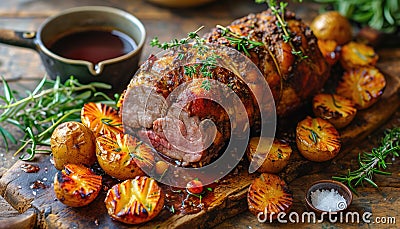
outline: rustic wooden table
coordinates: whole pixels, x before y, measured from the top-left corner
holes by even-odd
[[[156,35],[163,41],[176,37],[184,37],[188,31],[192,31],[202,25],[206,26],[205,32],[217,24],[226,25],[234,19],[252,12],[258,12],[266,8],[263,6],[257,5],[251,0],[220,0],[194,9],[171,9],[151,4],[143,0],[86,0],[56,1],[34,0],[0,0],[0,28],[27,31],[36,30],[41,22],[46,18],[60,11],[71,7],[87,5],[96,5],[111,6],[125,10],[137,16],[144,24],[147,30],[147,39],[141,59],[142,62],[152,53],[158,51],[148,46],[149,40]],[[373,217],[395,217],[400,221],[400,201],[399,197],[400,179],[399,163],[396,159],[388,170],[394,173],[390,176],[376,176],[376,182],[381,188],[378,190],[369,186],[359,188],[360,196],[355,197],[351,209],[359,213],[372,212]],[[11,86],[17,90],[30,89],[46,74],[38,56],[34,51],[0,44],[0,75],[11,82]],[[290,183],[290,187],[293,191],[295,196],[294,210],[306,211],[303,199],[305,187],[317,180],[328,179],[333,175],[340,173],[345,173],[347,169],[355,167],[358,153],[371,150],[377,143],[385,129],[400,126],[400,109],[389,119],[389,121],[362,142],[343,158],[340,163],[332,164],[323,171],[316,174],[310,174],[297,179]],[[379,67],[395,76],[400,76],[400,68],[398,64],[400,57],[400,47],[377,50],[380,56]],[[245,211],[239,215],[220,224],[216,228],[266,228],[268,224],[259,223],[256,217]],[[29,218],[33,212],[24,213],[23,217],[9,205],[5,200],[0,197],[0,229],[11,220],[26,223],[17,225],[29,225]],[[299,224],[298,226],[304,228],[391,228],[399,228],[398,224],[368,224],[363,222],[348,224],[333,224],[325,222],[321,224]],[[317,13],[318,6],[312,4],[304,3],[300,5],[291,5],[292,9],[306,22],[310,22]],[[0,144],[0,177],[18,160]],[[280,226],[290,228],[294,226],[293,224],[274,224],[270,227]]]

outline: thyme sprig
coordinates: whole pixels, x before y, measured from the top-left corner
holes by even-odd
[[[32,160],[36,152],[42,152],[43,150],[36,148],[41,145],[49,145],[49,140],[52,133],[56,126],[65,121],[80,121],[80,114],[82,106],[86,103],[92,101],[99,101],[111,105],[115,105],[115,102],[105,94],[97,90],[110,89],[112,86],[98,82],[94,82],[87,84],[82,84],[72,77],[63,84],[58,77],[56,80],[50,80],[44,77],[33,91],[27,91],[27,96],[23,96],[21,92],[12,90],[6,80],[2,79],[4,91],[4,95],[0,95],[0,102],[4,105],[0,105],[0,134],[5,144],[7,152],[9,149],[9,143],[17,144],[18,142],[13,134],[5,128],[3,124],[10,124],[25,132],[18,149],[15,153],[16,156],[28,146],[31,145],[26,151],[27,155],[20,156],[20,159],[27,160]]]
[[[239,51],[243,51],[247,56],[251,56],[248,50],[251,49],[256,48],[254,47],[264,46],[264,43],[262,42],[251,40],[250,36],[243,36],[232,31],[230,29],[220,25],[215,26],[220,29],[221,29],[222,33],[221,35],[227,39],[231,44],[235,45],[237,50]]]
[[[271,10],[273,14],[277,19],[278,20],[277,25],[277,26],[281,28],[283,33],[282,38],[284,42],[289,44],[291,48],[291,52],[292,54],[297,56],[302,60],[308,58],[308,56],[304,55],[304,51],[301,46],[297,50],[293,43],[293,36],[288,27],[288,25],[285,19],[285,11],[288,4],[287,2],[279,2],[279,7],[276,0],[255,0],[255,2],[260,4],[262,3],[266,3]],[[303,0],[299,0],[300,3]]]
[[[358,159],[359,169],[352,171],[349,170],[347,175],[339,176],[333,176],[332,179],[345,183],[354,193],[358,195],[355,189],[358,185],[363,185],[363,182],[366,182],[378,189],[378,185],[373,181],[374,174],[389,175],[392,173],[384,171],[390,163],[386,162],[386,158],[391,157],[399,157],[400,149],[400,127],[397,127],[390,130],[387,130],[384,137],[382,139],[379,147],[372,149],[370,153],[365,152],[361,155],[359,153]]]
[[[191,43],[193,43],[193,47],[197,49],[197,54],[204,56],[208,53],[209,47],[205,45],[206,42],[204,38],[201,38],[198,34],[199,31],[205,27],[201,25],[201,27],[194,31],[188,33],[187,37],[179,40],[177,39],[173,39],[169,42],[165,42],[161,43],[157,37],[153,38],[150,43],[151,46],[160,48],[164,50],[170,49]],[[192,77],[197,74],[201,74],[205,79],[202,83],[200,87],[208,91],[211,89],[211,82],[207,79],[213,76],[212,69],[217,68],[217,60],[221,58],[221,57],[213,53],[204,59],[200,60],[199,63],[184,66],[184,73],[190,77]],[[185,57],[185,53],[184,53],[179,50],[178,57],[181,61]]]
[[[198,32],[202,30],[204,27],[203,25],[196,30],[192,32],[189,32],[186,38],[183,38],[179,40],[177,39],[173,39],[169,42],[165,42],[161,43],[158,38],[159,37],[155,37],[150,41],[150,45],[153,47],[157,47],[162,49],[165,50],[180,46],[186,44],[187,44],[191,41],[195,40],[197,44],[201,44],[205,42],[205,40],[199,37]]]

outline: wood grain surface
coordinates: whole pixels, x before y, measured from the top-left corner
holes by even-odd
[[[220,0],[194,9],[171,9],[151,4],[145,1],[107,0],[54,1],[36,0],[0,0],[0,28],[35,31],[44,19],[64,9],[76,6],[91,5],[101,5],[117,7],[134,14],[144,23],[148,33],[146,44],[153,37],[158,36],[163,42],[175,37],[182,37],[202,25],[210,28],[217,24],[225,25],[234,19],[253,12],[258,12],[266,8],[255,4],[250,0]],[[48,155],[43,155],[28,163],[40,165],[40,173],[28,174],[23,172],[19,166],[25,162],[17,161],[17,157],[13,157],[12,150],[8,153],[0,142],[0,193],[7,202],[0,198],[0,228],[31,228],[35,227],[44,228],[124,228],[128,227],[113,221],[105,214],[97,214],[94,208],[100,213],[106,213],[101,200],[105,195],[100,196],[95,203],[80,209],[67,208],[54,199],[51,183],[55,170],[50,164]],[[357,116],[364,121],[347,128],[341,135],[352,150],[345,150],[332,162],[317,164],[305,161],[297,154],[292,157],[290,166],[282,175],[288,182],[294,194],[294,205],[292,210],[299,213],[307,210],[304,204],[304,195],[307,186],[320,179],[329,179],[334,175],[346,173],[349,168],[356,169],[358,153],[371,150],[377,144],[385,129],[400,126],[399,93],[398,83],[400,74],[400,67],[398,63],[400,56],[399,46],[377,50],[380,57],[378,67],[389,77],[388,88],[382,101],[374,107],[376,112],[365,111]],[[243,179],[233,187],[221,188],[221,195],[213,208],[208,212],[184,217],[180,216],[166,221],[155,221],[147,227],[153,228],[157,227],[206,228],[212,227],[219,228],[273,228],[277,227],[290,228],[296,227],[301,228],[398,228],[399,223],[390,225],[358,223],[346,224],[325,222],[317,224],[282,224],[278,223],[268,224],[259,223],[256,217],[249,213],[244,198],[251,177],[242,174]],[[350,211],[365,212],[372,212],[374,217],[390,216],[400,218],[400,203],[399,199],[400,181],[399,163],[396,159],[388,169],[394,173],[390,176],[376,176],[376,182],[380,186],[379,190],[366,186],[358,189],[360,196],[355,196],[353,203],[350,207]],[[0,74],[12,82],[12,87],[21,91],[31,88],[46,74],[35,51],[0,44]],[[290,3],[290,8],[307,23],[318,13],[318,5],[306,2],[299,5]],[[32,190],[29,185],[39,179],[49,186],[45,189]],[[144,61],[149,54],[159,51],[146,45],[140,60]],[[357,125],[360,123],[368,123],[373,126]],[[18,130],[13,130],[19,136],[23,136]],[[15,150],[16,146],[10,147]]]

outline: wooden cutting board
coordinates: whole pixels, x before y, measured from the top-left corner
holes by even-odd
[[[257,174],[248,174],[246,167],[233,175],[229,176],[214,189],[213,194],[208,200],[208,206],[200,212],[190,215],[176,214],[172,215],[164,211],[154,220],[148,223],[137,226],[122,224],[111,219],[106,212],[104,203],[105,191],[103,191],[95,201],[86,207],[78,208],[68,207],[56,200],[52,184],[56,170],[51,163],[49,155],[37,155],[32,162],[19,161],[3,175],[0,181],[0,194],[16,209],[21,213],[34,210],[37,214],[37,227],[42,228],[59,228],[63,229],[72,228],[189,228],[208,228],[242,212],[247,210],[246,196],[248,187]],[[289,183],[296,178],[316,171],[320,171],[328,164],[333,162],[340,163],[340,159],[359,142],[385,122],[400,106],[400,78],[386,73],[387,87],[379,102],[367,110],[359,112],[351,125],[340,131],[343,143],[341,151],[337,157],[332,161],[321,163],[306,161],[296,150],[292,155],[288,166],[280,175]],[[36,173],[25,173],[20,167],[26,164],[38,166],[40,170]],[[32,188],[31,184],[42,182],[41,188]]]

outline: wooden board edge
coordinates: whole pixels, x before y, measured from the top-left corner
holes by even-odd
[[[35,228],[37,220],[37,214],[35,210],[31,208],[31,209],[26,210],[25,212],[15,216],[11,217],[4,218],[0,218],[0,229],[20,228],[27,229]]]

